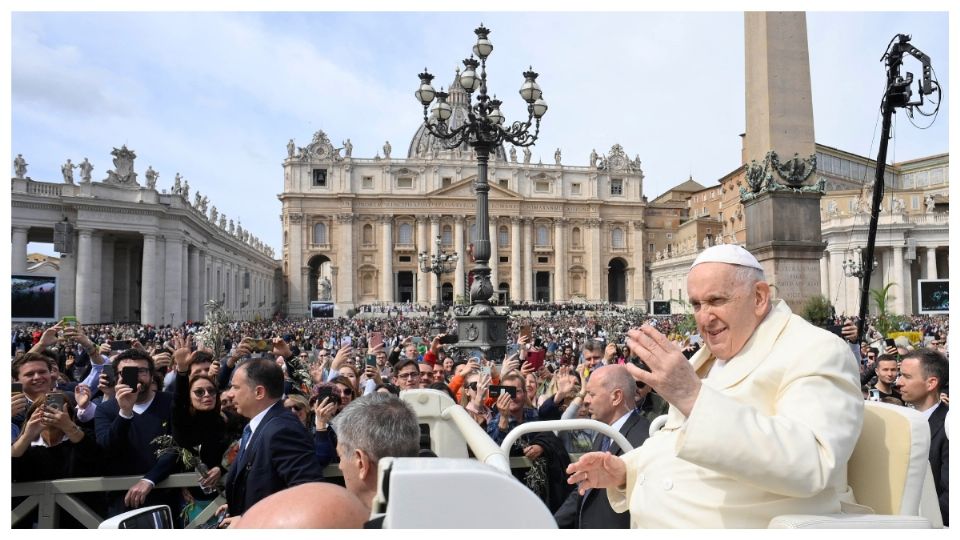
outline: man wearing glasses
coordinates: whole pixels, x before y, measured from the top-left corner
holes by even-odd
[[[400,361],[396,364],[397,372],[396,379],[397,385],[401,391],[405,390],[420,389],[421,375],[420,368],[416,360],[407,358]]]
[[[98,444],[105,450],[104,463],[110,463],[110,474],[119,476],[132,475],[144,475],[129,491],[108,493],[108,518],[135,508],[159,504],[176,504],[176,490],[153,490],[154,486],[168,477],[176,466],[176,456],[171,453],[157,459],[152,441],[158,436],[170,434],[172,403],[172,395],[165,392],[155,392],[151,385],[154,368],[152,356],[139,349],[129,349],[117,356],[113,362],[117,374],[121,374],[124,368],[137,368],[137,389],[120,382],[116,383],[115,398],[102,402],[95,412],[95,427]]]

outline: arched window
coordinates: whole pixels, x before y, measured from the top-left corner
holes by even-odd
[[[544,225],[538,225],[536,231],[536,246],[549,246],[549,232],[548,228]]]
[[[413,235],[412,226],[408,223],[401,223],[399,227],[398,236],[398,244],[408,245],[413,243],[412,236]]]
[[[327,235],[327,228],[326,224],[322,223],[318,223],[314,225],[314,244],[328,244]]]
[[[574,227],[572,230],[572,246],[575,248],[582,248],[582,235],[580,227]]]
[[[509,229],[505,226],[500,226],[498,230],[498,244],[501,246],[508,246],[510,243],[510,236]]]
[[[365,224],[362,229],[362,243],[365,245],[374,245],[373,236],[373,226],[370,224]]]
[[[612,230],[612,237],[611,239],[613,248],[625,248],[625,237],[624,232],[622,228],[617,227]]]
[[[442,228],[442,244],[448,246],[453,244],[453,236],[452,227],[449,225],[444,225]]]

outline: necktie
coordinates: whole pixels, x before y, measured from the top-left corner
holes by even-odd
[[[603,437],[603,438],[601,446],[601,451],[605,452],[609,451],[610,448],[612,443],[612,439],[610,437],[604,436]]]
[[[243,430],[242,437],[240,441],[240,445],[239,450],[236,461],[237,464],[241,463],[245,452],[246,447],[252,435],[252,430],[248,424]]]

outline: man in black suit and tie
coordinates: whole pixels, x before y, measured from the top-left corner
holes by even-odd
[[[915,349],[902,356],[900,371],[901,375],[897,380],[897,387],[904,401],[912,406],[927,418],[931,431],[931,441],[929,453],[929,460],[940,507],[941,515],[944,526],[949,526],[948,506],[948,470],[949,442],[944,429],[945,419],[949,410],[947,405],[941,402],[940,395],[946,389],[948,381],[948,362],[945,356],[933,349]]]
[[[251,420],[244,429],[236,459],[230,469],[225,480],[228,514],[223,526],[227,526],[235,519],[260,500],[286,488],[323,479],[321,466],[315,456],[313,443],[297,417],[282,407],[284,382],[283,370],[271,359],[252,359],[243,363],[234,371],[228,392],[239,414]]]
[[[599,368],[591,374],[585,389],[584,406],[588,407],[592,418],[616,428],[635,447],[641,446],[648,436],[650,422],[636,411],[636,382],[623,365],[612,364]],[[592,489],[582,496],[576,490],[572,491],[554,516],[560,528],[630,528],[630,512],[617,513],[611,508],[604,489]],[[594,441],[593,451],[608,451],[617,456],[623,453],[616,443],[599,433]]]

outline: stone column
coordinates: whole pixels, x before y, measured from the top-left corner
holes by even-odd
[[[103,322],[112,322],[117,320],[114,313],[114,298],[116,282],[115,277],[115,239],[102,237],[100,242],[101,246],[101,253],[99,258],[101,271],[101,292],[100,315],[99,319]]]
[[[113,268],[114,276],[114,280],[112,307],[113,320],[120,322],[129,320],[129,315],[128,311],[129,307],[130,270],[129,257],[129,246],[122,243],[115,243],[113,248],[114,258],[114,264]]]
[[[606,277],[606,267],[608,266],[601,261],[601,221],[598,219],[587,220],[587,226],[589,230],[590,256],[590,262],[592,269],[588,274],[588,301],[600,301],[602,298],[602,287],[601,280]]]
[[[75,250],[73,254],[61,254],[59,266],[58,293],[59,310],[58,317],[62,317],[66,315],[76,316],[77,312],[76,286],[77,262],[77,257],[76,252],[77,244],[75,240]]]
[[[87,229],[79,230],[78,255],[78,265],[76,285],[77,289],[77,311],[76,315],[81,324],[95,324],[100,322],[100,318],[101,276],[99,271],[95,271],[97,248],[93,230]]]
[[[518,216],[511,216],[511,249],[510,264],[511,268],[510,289],[510,301],[517,302],[523,298],[523,289],[522,280],[523,270],[521,262],[521,218]]]
[[[353,256],[354,244],[353,246],[354,236],[353,226],[354,216],[350,214],[340,214],[338,218],[340,233],[340,244],[338,248],[338,265],[341,271],[335,285],[337,302],[344,309],[351,309],[354,304],[354,280],[356,276],[356,269]]]
[[[496,218],[490,218],[490,246],[491,252],[489,263],[491,270],[490,280],[494,291],[494,298],[498,298],[497,293],[499,289],[499,271],[498,273],[499,259],[498,251],[499,247],[498,228],[498,223]]]
[[[204,305],[208,299],[209,292],[209,272],[208,268],[207,255],[205,251],[197,248],[198,258],[199,279],[197,305],[198,303],[198,319],[203,319],[205,316],[205,310]]]
[[[303,255],[305,247],[303,231],[303,214],[297,213],[289,213],[287,219],[288,234],[287,255],[289,263],[287,269],[288,275],[284,277],[288,282],[289,289],[288,294],[288,306],[289,314],[293,317],[299,317],[308,311],[306,296],[308,289],[304,288],[305,282],[301,274],[301,268],[304,264]],[[332,230],[328,235],[332,234]]]
[[[436,244],[436,240],[440,233],[440,215],[432,215],[429,217],[430,223],[430,236],[427,251],[428,254],[437,255],[439,247]],[[437,275],[429,273],[429,296],[431,305],[436,305],[439,301],[437,294]]]
[[[161,314],[161,320],[168,324],[177,324],[183,320],[181,308],[182,286],[183,277],[182,272],[182,238],[178,236],[167,235],[164,242],[164,267],[163,310]]]
[[[529,302],[533,302],[533,222],[532,218],[522,218],[523,220],[523,277],[523,300]]]
[[[22,227],[17,226],[11,227],[12,237],[12,243],[11,266],[13,274],[24,274],[27,269],[27,251],[28,227]]]
[[[627,299],[634,304],[646,305],[645,282],[644,251],[645,253],[644,225],[642,221],[638,220],[632,222],[633,226],[634,238],[632,243],[633,263],[633,285],[631,288],[631,297]]]
[[[938,274],[936,254],[936,247],[926,247],[926,270],[925,279],[938,279]]]
[[[555,265],[554,278],[554,302],[560,302],[568,300],[566,286],[567,264],[567,253],[565,241],[565,230],[568,220],[565,218],[557,218],[554,222],[555,227],[554,248]]]
[[[157,266],[157,237],[153,234],[143,234],[143,246],[141,278],[141,324],[157,325],[159,321],[159,312],[157,302],[157,281],[159,274]]]
[[[821,289],[821,295],[822,295],[830,300],[830,292],[829,267],[830,251],[824,251],[820,261]]]
[[[393,262],[394,252],[393,247],[392,216],[381,216],[380,220],[382,237],[381,246],[382,253],[381,274],[381,301],[386,302],[391,302],[395,301],[393,285],[394,276],[393,267]]]
[[[454,283],[454,299],[459,295],[466,296],[465,285],[465,268],[467,255],[464,246],[464,216],[455,216],[455,225],[454,229],[455,241],[454,239],[455,248],[458,258],[456,266],[456,273]]]
[[[181,296],[181,306],[180,313],[183,321],[189,318],[188,314],[190,309],[189,294],[190,283],[189,258],[189,245],[185,239],[181,242],[181,278],[180,282]]]
[[[201,276],[200,253],[199,249],[195,246],[189,248],[188,271],[189,278],[188,289],[188,319],[196,321],[203,318],[200,298]]]
[[[416,271],[417,279],[414,280],[416,288],[416,302],[423,305],[429,304],[430,274],[420,272],[419,262]],[[428,236],[429,230],[427,226],[427,219],[419,216],[416,220],[416,251],[417,255],[422,252],[430,252],[430,247]]]
[[[904,314],[907,312],[906,307],[907,288],[911,285],[905,280],[904,259],[904,248],[901,246],[893,246],[893,282],[895,282],[900,290],[891,289],[894,293],[894,302],[893,311],[897,314]]]

